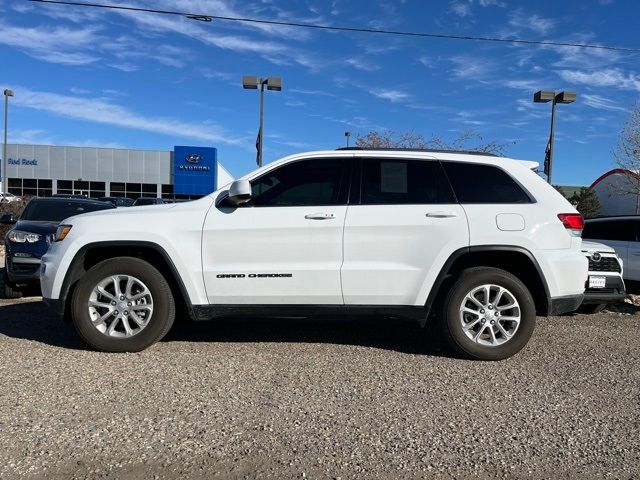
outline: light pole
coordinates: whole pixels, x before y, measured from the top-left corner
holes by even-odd
[[[565,104],[573,103],[576,99],[576,93],[563,91],[556,94],[554,91],[541,90],[535,93],[533,99],[535,103],[546,103],[550,101],[552,102],[551,124],[549,140],[545,151],[544,172],[547,177],[547,181],[550,185],[552,182],[552,175],[553,153],[554,145],[555,123],[556,106],[558,103]]]
[[[281,91],[282,89],[282,80],[278,77],[270,77],[262,78],[255,76],[243,76],[243,89],[257,89],[260,85],[260,100],[259,123],[259,130],[256,142],[257,156],[256,160],[258,167],[262,167],[262,161],[263,157],[262,153],[263,137],[263,123],[264,101],[264,88],[266,84],[268,90]]]
[[[346,130],[344,134],[346,138],[346,147],[349,148],[350,139],[351,135],[351,132]]]
[[[8,98],[14,96],[14,92],[9,89],[5,89],[4,92],[5,101],[4,110],[4,139],[3,143],[2,166],[2,171],[1,173],[3,185],[3,193],[8,193],[8,186],[7,169],[8,165],[7,158],[7,142],[8,120]]]

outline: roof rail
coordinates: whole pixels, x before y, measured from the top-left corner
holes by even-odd
[[[479,151],[454,150],[440,149],[412,148],[378,148],[356,147],[340,147],[335,150],[342,151],[405,151],[418,152],[441,153],[448,153],[461,154],[485,156],[499,157],[497,155],[492,153]]]

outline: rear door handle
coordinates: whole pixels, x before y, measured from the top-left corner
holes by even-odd
[[[432,212],[428,212],[425,217],[436,218],[446,218],[457,217],[457,213],[450,211],[436,211]]]
[[[335,217],[333,213],[312,213],[314,214],[309,214],[305,215],[305,219],[316,220],[327,220],[334,219]]]

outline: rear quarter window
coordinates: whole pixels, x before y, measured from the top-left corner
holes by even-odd
[[[444,161],[442,163],[459,203],[466,204],[518,204],[533,203],[533,199],[510,175],[500,168],[490,165],[461,162],[450,162]]]

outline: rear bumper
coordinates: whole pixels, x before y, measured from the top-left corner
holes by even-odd
[[[572,295],[560,297],[551,298],[549,308],[549,315],[552,316],[560,315],[576,311],[583,302],[584,297],[583,293],[578,295]]]
[[[591,289],[587,288],[585,291],[583,304],[601,304],[621,302],[625,299],[626,295],[624,282],[620,276],[606,276],[606,283],[604,288],[598,289]]]

